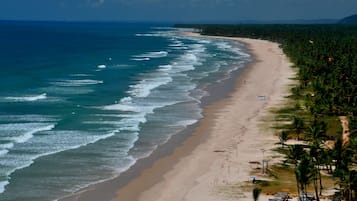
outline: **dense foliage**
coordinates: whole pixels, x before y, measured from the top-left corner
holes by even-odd
[[[219,25],[195,26],[200,29],[202,34],[207,35],[237,36],[241,37],[258,38],[278,42],[282,45],[284,51],[289,57],[299,68],[299,79],[301,82],[301,89],[307,88],[311,88],[311,94],[317,96],[311,97],[311,104],[318,105],[310,109],[315,109],[314,113],[333,115],[349,115],[357,114],[357,34],[357,26],[327,25],[239,25],[235,26]]]
[[[338,178],[342,197],[346,200],[357,199],[357,124],[357,26],[343,25],[192,25],[183,27],[195,28],[205,35],[234,36],[268,40],[280,43],[284,51],[298,69],[297,77],[299,84],[293,88],[291,97],[295,105],[291,107],[288,117],[291,123],[283,129],[279,137],[282,143],[289,138],[295,137],[306,141],[309,145],[292,145],[287,147],[287,157],[295,170],[298,192],[306,193],[306,185],[313,183],[317,200],[323,188],[321,173],[324,169],[327,174]],[[331,131],[337,121],[339,128]],[[333,145],[329,147],[327,141],[332,141]],[[343,129],[343,124],[349,127]],[[347,119],[346,123],[341,119]]]

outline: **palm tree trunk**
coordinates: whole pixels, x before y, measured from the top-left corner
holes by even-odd
[[[321,197],[323,188],[322,183],[322,179],[321,172],[318,166],[318,171],[320,186],[320,192],[319,194]]]
[[[300,192],[299,183],[297,180],[297,186],[298,198],[300,196]],[[296,177],[296,179],[297,179],[297,178]]]
[[[322,190],[323,188],[322,183],[322,179],[320,167],[320,163],[318,162],[320,162],[317,156],[316,158],[317,172],[320,186],[319,191],[320,189],[319,195],[322,195]]]
[[[298,195],[298,199],[300,196],[300,190],[298,176],[296,172],[295,172],[296,180],[297,189]],[[297,164],[295,164],[295,171],[297,170]],[[300,199],[297,200],[300,201]]]
[[[307,197],[307,184],[305,184],[303,188],[304,188],[303,192],[305,196],[306,199]]]
[[[317,182],[318,179],[316,174],[315,173],[314,180],[314,186],[315,192],[316,200],[319,201],[319,197],[318,186],[318,180]]]

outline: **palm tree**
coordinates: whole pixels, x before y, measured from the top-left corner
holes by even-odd
[[[253,199],[254,201],[258,201],[259,196],[262,190],[263,189],[258,188],[254,188],[252,194],[253,192]]]
[[[315,117],[312,123],[312,124],[309,128],[307,134],[308,139],[310,139],[311,145],[310,153],[316,168],[317,166],[317,174],[319,179],[320,193],[319,193],[321,196],[323,187],[322,183],[322,179],[320,169],[321,161],[322,161],[321,157],[322,153],[322,149],[321,147],[324,136],[325,138],[326,127],[326,123],[322,121],[318,121],[316,117]],[[317,189],[317,186],[315,186],[315,189]],[[316,193],[317,195],[317,190]]]
[[[297,116],[293,116],[293,118],[292,125],[293,129],[297,135],[297,140],[299,140],[299,136],[302,132],[304,128],[304,121],[302,120],[303,119]]]
[[[340,177],[340,179],[343,175],[343,172],[348,172],[348,164],[349,158],[345,155],[349,155],[345,152],[347,151],[343,146],[342,138],[340,135],[336,140],[333,152],[333,156],[335,161],[335,168],[334,175]]]
[[[294,145],[289,145],[289,152],[287,154],[287,158],[291,160],[292,160],[292,161],[296,168],[296,165],[297,167],[299,161],[306,152],[304,150],[303,145],[299,145],[298,144]]]
[[[357,146],[357,137],[353,137],[350,142],[348,146],[343,149],[342,150],[340,154],[342,159],[341,161],[342,165],[340,167],[339,165],[339,170],[337,173],[339,174],[340,180],[340,185],[342,193],[341,193],[345,201],[350,201],[355,200],[353,199],[357,197],[357,170],[350,170],[349,168],[351,163],[353,163],[354,158],[353,160],[354,151],[356,150]]]
[[[286,131],[282,131],[279,136],[280,141],[282,145],[282,148],[284,148],[285,143],[288,139],[288,132]]]
[[[352,198],[356,197],[357,189],[357,170],[351,170],[353,171],[345,172],[343,181],[341,181],[340,185],[342,189],[342,195],[345,201],[350,201],[355,200]]]
[[[310,154],[311,158],[310,159],[312,163],[313,167],[312,171],[311,169],[313,176],[313,181],[316,198],[318,200],[319,200],[318,183],[318,178],[320,181],[320,194],[321,196],[322,186],[321,176],[319,168],[320,162],[319,164],[320,147],[315,144],[310,147]]]
[[[341,189],[342,196],[343,196],[345,200],[350,201],[351,201],[353,196],[353,191],[356,195],[357,187],[357,171],[355,170],[350,170],[349,167],[353,160],[353,154],[355,151],[355,139],[352,140],[352,143],[345,147],[342,146],[342,139],[343,138],[339,137],[336,142],[335,144],[334,155],[335,163],[336,169],[335,167],[334,175],[338,176],[340,178],[340,182],[339,182]]]
[[[298,165],[296,170],[295,171],[296,177],[301,189],[302,193],[306,196],[307,194],[306,189],[307,191],[307,185],[310,184],[312,179],[315,175],[315,167],[311,162],[311,160],[307,154],[305,153],[302,157],[300,162]]]
[[[329,174],[332,174],[333,172],[332,166],[333,164],[333,150],[327,149],[322,149],[321,159],[322,159],[321,163],[325,165],[327,170]]]
[[[317,120],[317,117],[315,116],[313,121],[307,132],[307,135],[308,139],[313,143],[311,144],[320,145],[324,139],[327,128],[326,130],[326,126],[327,127],[325,122]]]
[[[287,158],[293,162],[295,171],[296,172],[297,170],[299,162],[302,156],[306,154],[304,150],[302,145],[293,145],[289,146],[289,152],[287,154]],[[296,182],[298,194],[300,195],[300,190],[298,174],[296,173]]]

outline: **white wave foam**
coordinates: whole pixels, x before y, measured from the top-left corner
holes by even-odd
[[[73,86],[66,84],[69,86],[60,86],[64,83],[58,83],[61,85],[56,85],[56,83],[52,83],[53,85],[49,87],[44,88],[54,94],[62,96],[63,95],[73,95],[86,94],[90,93],[94,91],[93,89],[87,87],[83,87],[83,85],[79,86]],[[63,102],[63,99],[62,100]]]
[[[165,106],[174,104],[176,102],[145,102],[139,101],[148,94],[149,89],[153,89],[154,85],[152,85],[143,93],[141,92],[137,93],[144,97],[135,96],[137,95],[132,95],[132,97],[127,97],[120,99],[119,103],[102,107],[102,109],[107,110],[114,110],[126,112],[132,112],[130,113],[117,115],[121,118],[117,125],[119,130],[123,131],[140,132],[140,123],[146,123],[147,120],[146,117],[147,114],[153,113],[156,108],[160,108]],[[159,85],[155,85],[155,87],[157,86]],[[143,83],[139,84],[142,85]]]
[[[134,34],[138,37],[164,37],[168,36],[167,32],[152,32],[154,33],[150,33],[140,34],[142,33]]]
[[[177,73],[182,72],[193,70],[195,69],[195,65],[200,65],[198,57],[195,54],[191,53],[186,53],[180,57],[178,61],[172,63],[172,66],[173,72]]]
[[[25,133],[21,136],[17,137],[14,137],[13,140],[17,143],[23,143],[27,141],[33,137],[33,133],[34,134],[38,132],[52,130],[54,127],[55,129],[55,124],[52,124],[50,125],[38,128],[36,128]]]
[[[97,184],[103,183],[103,182],[111,180],[118,177],[120,174],[128,170],[135,164],[137,160],[133,157],[129,155],[123,159],[127,162],[125,166],[120,168],[117,168],[113,176],[110,177],[105,179],[100,180],[96,180],[95,182],[86,183],[88,184],[79,185],[67,192],[78,192],[89,187],[90,186]],[[55,200],[52,201],[66,200],[64,199],[69,198],[69,196],[67,195]]]
[[[0,156],[7,154],[9,151],[5,149],[4,150],[0,150]]]
[[[119,129],[120,131],[124,131],[139,132],[140,130],[140,124],[142,123],[146,123],[147,121],[146,117],[146,113],[138,113],[136,114],[124,115],[120,116],[124,118],[123,119],[119,121]]]
[[[135,34],[136,36],[141,37],[146,37],[159,36],[158,34]]]
[[[140,130],[139,124],[135,124],[137,125],[130,125],[132,126],[127,125],[121,126],[119,130],[122,131],[128,131],[135,132],[139,132]]]
[[[47,94],[45,93],[42,94],[33,96],[14,97],[5,97],[6,100],[9,100],[17,102],[28,102],[42,100],[47,98]]]
[[[11,122],[52,122],[58,120],[56,116],[44,115],[34,115],[28,114],[30,115],[0,115],[0,121]]]
[[[206,44],[210,44],[212,42],[209,40],[198,40],[199,43]]]
[[[232,48],[233,47],[226,42],[220,42],[216,43],[216,44],[218,48],[223,50],[227,50]]]
[[[231,52],[243,57],[250,57],[250,55],[244,52],[239,48],[238,47],[234,47],[227,42],[220,42],[216,43],[216,44],[219,49]]]
[[[177,125],[183,126],[187,127],[186,126],[192,125],[198,122],[198,120],[194,119],[190,119],[192,120],[184,120],[177,122]]]
[[[122,116],[119,114],[94,114],[90,116],[101,117],[112,117],[117,118]]]
[[[118,121],[83,121],[82,123],[86,124],[90,124],[105,125],[114,125],[112,126],[118,125]]]
[[[170,44],[169,43],[169,47],[181,47],[185,44],[180,41],[175,41],[174,43]]]
[[[173,66],[171,65],[160,65],[158,71],[160,71],[167,72],[171,70]]]
[[[192,48],[192,49],[187,52],[198,54],[201,53],[204,53],[206,51],[206,47],[204,45],[200,44],[193,44],[189,46]]]
[[[170,44],[169,47],[182,47],[183,45],[183,43],[172,43],[174,44]]]
[[[91,74],[70,74],[70,76],[75,77],[89,77],[94,75]]]
[[[30,166],[36,159],[45,156],[55,154],[60,152],[79,148],[86,145],[95,143],[99,141],[115,135],[115,133],[119,132],[118,130],[114,130],[104,135],[92,135],[88,134],[84,136],[79,134],[82,132],[78,131],[54,131],[58,134],[51,134],[46,136],[54,139],[47,139],[43,142],[41,141],[33,143],[38,143],[45,147],[40,148],[46,148],[50,151],[42,153],[30,155],[25,155],[29,158],[24,158],[24,156],[14,155],[10,157],[13,160],[18,157],[16,161],[7,160],[9,158],[2,158],[5,156],[0,156],[2,160],[10,162],[6,164],[7,168],[6,168],[4,173],[9,180],[10,175],[16,171]],[[0,193],[4,192],[5,188],[9,183],[9,181],[0,181]],[[34,150],[35,154],[37,146],[34,144]],[[68,143],[74,144],[69,146]],[[57,137],[60,136],[60,138]]]
[[[241,49],[237,48],[233,48],[233,51],[239,55],[246,58],[250,58],[252,56],[242,51]]]
[[[146,120],[145,115],[141,114],[131,114],[129,115],[120,115],[120,117],[125,117],[123,118],[131,119],[130,122],[135,119],[135,120],[140,122],[141,123],[145,123],[147,122],[147,118]],[[126,122],[124,123],[129,123],[129,120]]]
[[[97,66],[97,67],[101,69],[107,68],[105,67],[107,66],[102,64]]]
[[[50,83],[56,86],[67,87],[76,87],[89,85],[93,85],[105,83],[103,81],[97,80],[85,79],[81,79],[83,80],[61,80],[53,82]]]
[[[140,112],[140,108],[137,108],[139,107],[123,104],[114,104],[112,105],[104,106],[103,109],[106,110],[115,110],[127,112]]]
[[[130,60],[137,61],[148,61],[151,59],[149,58],[133,58]]]
[[[172,80],[172,79],[169,74],[165,73],[154,73],[158,75],[156,75],[151,78],[147,78],[142,80],[137,84],[130,86],[131,89],[128,91],[132,96],[137,97],[141,97],[141,98],[149,96],[152,90],[166,84],[170,83]]]
[[[5,187],[10,183],[7,181],[0,181],[0,194],[4,192],[5,191]]]
[[[172,49],[188,49],[188,48],[185,44],[185,43],[181,41],[176,38],[171,38],[169,39],[173,42],[170,44],[169,43],[169,47]]]
[[[185,63],[196,64],[198,60],[198,58],[195,54],[189,53],[187,54],[185,54],[184,57]]]
[[[12,143],[7,143],[5,144],[0,144],[0,149],[10,149],[14,147],[14,144]]]
[[[1,146],[6,149],[9,149],[13,147],[13,143],[23,143],[27,141],[32,138],[34,133],[51,130],[55,127],[55,124],[51,123],[14,123],[12,124],[1,124],[0,127],[0,131],[2,131],[3,137],[4,140],[8,140],[12,142],[11,143],[0,145]]]
[[[180,46],[182,47],[171,47],[171,49],[176,50],[188,50],[189,48],[185,46]]]
[[[116,68],[125,69],[132,67],[132,65],[126,64],[115,64],[117,65],[113,65],[112,68]]]
[[[191,78],[186,71],[194,70],[197,66],[202,65],[202,61],[204,60],[206,49],[204,45],[205,41],[201,41],[202,44],[195,44],[185,46],[190,50],[186,50],[179,56],[167,65],[160,65],[157,70],[149,73],[141,74],[139,81],[135,84],[131,85],[128,91],[129,97],[123,98],[115,104],[100,107],[104,110],[117,110],[126,114],[113,115],[108,117],[119,117],[118,125],[117,129],[124,133],[135,133],[141,131],[141,124],[147,122],[148,114],[153,113],[163,107],[186,101],[197,101],[192,97],[190,95],[190,91],[196,87],[195,83],[191,83]],[[197,120],[191,119],[180,121],[174,123],[173,127],[182,129],[182,128],[197,122]],[[179,44],[178,42],[174,42],[171,47],[179,47],[184,44]],[[179,82],[174,86],[170,86],[172,81]],[[149,55],[138,55],[144,58],[148,58]],[[175,89],[166,91],[166,86]],[[103,122],[108,122],[104,120]]]
[[[122,98],[120,102],[125,103],[129,103],[133,100],[132,99],[131,97],[126,97]]]
[[[144,54],[132,56],[135,58],[159,58],[166,57],[168,56],[168,52],[166,51],[160,51],[156,52],[149,52]]]
[[[157,103],[150,103],[152,104],[146,103],[137,103],[133,101],[134,102],[127,102],[119,101],[119,103],[111,105],[109,105],[101,107],[101,109],[106,110],[120,111],[127,112],[132,112],[136,114],[146,114],[153,113],[153,110],[159,107],[161,107],[161,105]],[[173,104],[171,103],[161,103],[164,104]]]

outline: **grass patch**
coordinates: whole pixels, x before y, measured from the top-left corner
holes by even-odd
[[[264,193],[268,195],[274,195],[278,192],[289,192],[290,195],[296,196],[297,194],[297,190],[294,170],[291,166],[281,165],[273,165],[269,170],[271,181],[265,180],[258,180],[254,187],[258,187],[262,189],[262,193]],[[332,177],[328,176],[323,176],[322,180],[324,188],[330,188],[334,186],[336,182]],[[312,183],[308,187],[308,192],[314,192]]]
[[[243,186],[236,184],[231,184],[233,185],[229,185],[219,186],[215,193],[225,198],[230,199],[238,200],[245,197],[245,196],[242,190],[245,189],[243,190],[247,189]]]
[[[273,195],[279,192],[283,191],[288,192],[291,194],[296,194],[296,188],[295,175],[293,169],[292,169],[288,167],[279,166],[275,166],[271,167],[269,172],[270,172],[271,177],[274,178],[272,181],[258,182],[257,185],[262,188],[262,192],[269,195]]]
[[[324,117],[324,120],[327,124],[327,130],[326,135],[328,136],[332,136],[336,137],[340,134],[338,133],[342,133],[342,129],[340,120],[336,117]]]

